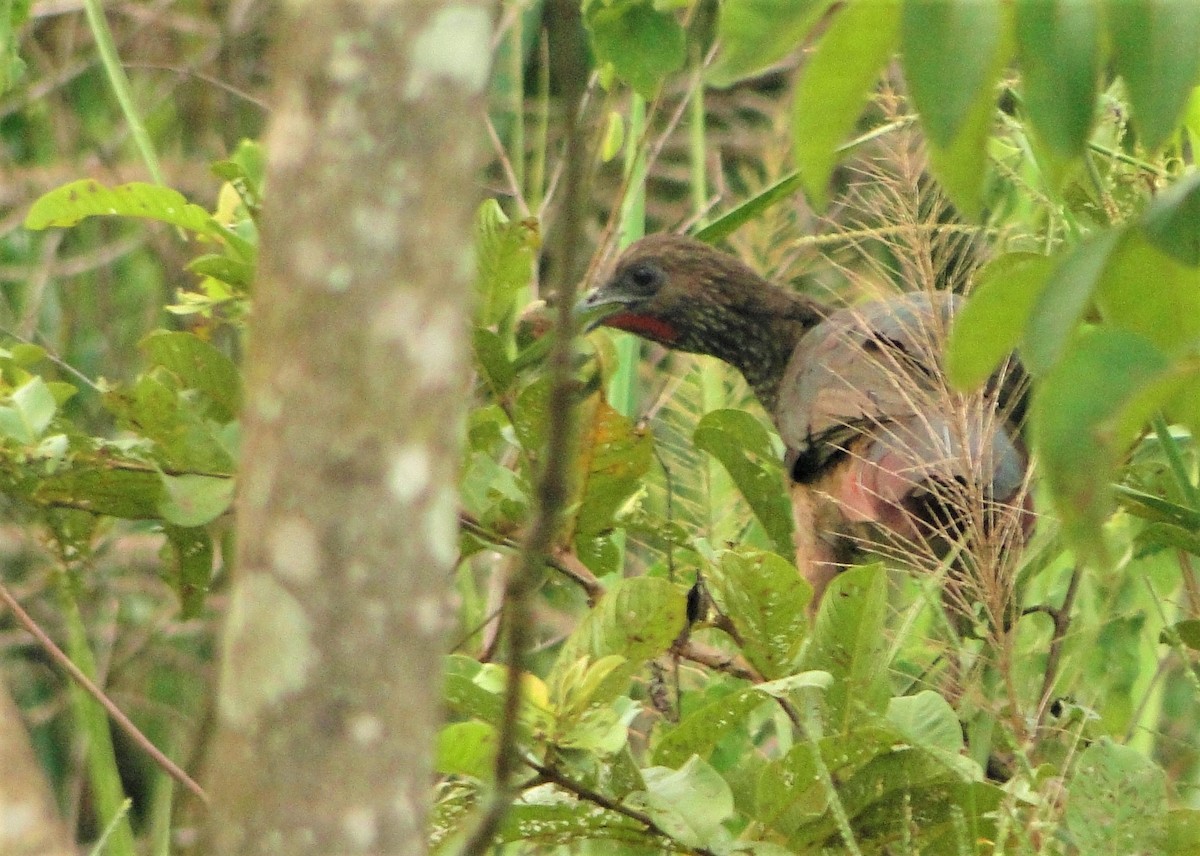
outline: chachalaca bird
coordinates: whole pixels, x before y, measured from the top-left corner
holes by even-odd
[[[798,567],[814,588],[813,610],[830,580],[863,547],[894,555],[930,557],[925,566],[935,568],[948,549],[993,533],[1001,519],[1007,521],[1009,542],[1022,541],[1028,530],[1027,457],[1016,430],[1024,408],[1018,373],[994,380],[982,393],[963,395],[948,389],[939,357],[958,297],[946,291],[909,293],[840,309],[767,282],[737,259],[689,237],[656,233],[627,248],[608,281],[585,297],[580,307],[603,317],[593,323],[629,331],[672,349],[714,356],[739,369],[774,422],[787,450],[785,464],[791,479]]]

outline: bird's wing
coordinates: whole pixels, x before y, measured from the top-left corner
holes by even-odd
[[[989,497],[1003,501],[1017,492],[1023,482],[1026,465],[1023,450],[985,397],[954,394],[945,384],[940,356],[957,299],[952,293],[913,293],[837,311],[803,337],[788,363],[774,416],[788,453],[790,470],[797,481],[823,484],[847,520],[879,523],[894,531],[916,535],[913,508],[933,484],[981,484]],[[840,476],[832,482],[828,474],[835,465]]]

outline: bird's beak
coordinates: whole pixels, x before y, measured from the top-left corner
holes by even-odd
[[[577,325],[583,333],[588,333],[602,325],[605,319],[621,311],[625,306],[626,300],[623,296],[606,293],[602,286],[590,292],[577,303],[574,309],[574,313]]]

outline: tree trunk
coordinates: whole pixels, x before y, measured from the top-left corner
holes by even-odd
[[[437,675],[448,622],[447,583],[458,552],[456,470],[466,380],[465,341],[470,264],[469,226],[476,199],[482,96],[488,72],[492,20],[483,2],[311,0],[279,6],[275,105],[267,140],[269,162],[260,265],[248,360],[236,570],[223,645],[217,728],[207,783],[214,802],[204,852],[217,854],[417,853],[423,851],[431,748],[441,708]]]

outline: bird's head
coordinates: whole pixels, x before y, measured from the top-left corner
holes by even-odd
[[[584,297],[579,306],[587,330],[602,325],[625,330],[674,349],[712,354],[711,340],[735,315],[743,314],[770,293],[773,288],[740,261],[697,240],[679,235],[655,234],[634,243],[623,253],[608,281]]]

